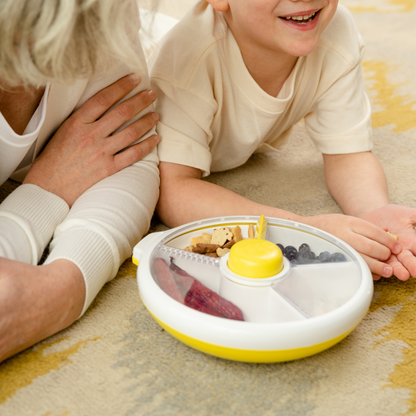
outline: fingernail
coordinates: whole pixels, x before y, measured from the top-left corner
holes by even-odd
[[[400,253],[402,248],[400,245],[396,245],[394,249],[395,254],[396,253]]]
[[[393,273],[392,267],[388,266],[387,265],[384,269],[384,275],[389,276]]]
[[[153,136],[154,143],[157,145],[160,141],[161,140],[160,136],[154,135],[156,136]]]
[[[159,115],[157,113],[153,112],[152,111],[151,116],[156,123],[159,119]]]
[[[131,82],[137,84],[139,84],[141,81],[141,76],[138,74],[131,74],[130,77]]]
[[[148,93],[150,97],[153,101],[156,100],[157,96],[155,92],[151,90],[148,92]]]

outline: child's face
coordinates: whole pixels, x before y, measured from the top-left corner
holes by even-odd
[[[333,17],[336,11],[338,0],[209,0],[213,7],[225,12],[225,16],[230,27],[239,44],[244,43],[246,47],[254,47],[263,51],[273,51],[294,56],[306,56],[314,50],[322,33]]]

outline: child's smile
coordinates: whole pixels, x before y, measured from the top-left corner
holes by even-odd
[[[288,16],[279,16],[279,18],[292,27],[296,28],[298,30],[305,31],[314,29],[318,23],[320,10],[309,11],[297,13],[294,13]]]
[[[263,59],[268,56],[283,58],[305,56],[312,52],[318,44],[321,34],[330,22],[337,9],[338,0],[208,0],[218,11],[222,11],[235,38],[244,56],[249,50]]]

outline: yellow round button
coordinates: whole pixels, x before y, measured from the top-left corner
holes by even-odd
[[[229,253],[228,266],[231,271],[241,276],[253,278],[268,278],[281,272],[283,268],[283,256],[279,247],[269,241],[260,239],[245,239],[233,245]]]

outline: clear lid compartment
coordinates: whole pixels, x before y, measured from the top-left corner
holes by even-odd
[[[241,309],[223,297],[218,294],[219,290],[220,272],[217,264],[218,262],[211,258],[161,245],[159,245],[152,254],[151,267],[151,272],[153,277],[161,289],[167,294],[180,303],[195,310],[217,317],[242,321],[244,318]]]
[[[261,289],[243,286],[230,281],[221,274],[219,266],[220,259],[183,250],[192,244],[192,238],[201,237],[202,233],[212,234],[215,229],[225,227],[232,228],[239,225],[243,239],[248,237],[249,224],[255,224],[256,216],[249,220],[214,224],[202,221],[200,227],[182,227],[166,236],[152,252],[150,270],[154,279],[164,292],[182,304],[198,311],[219,317],[254,322],[288,322],[307,319],[331,312],[344,304],[355,295],[360,285],[362,278],[359,265],[353,252],[346,245],[318,230],[299,224],[278,220],[268,219],[269,224],[267,238],[271,242],[294,247],[299,251],[299,247],[306,243],[316,256],[323,252],[340,254],[342,261],[328,261],[322,262],[312,258],[308,261],[292,262],[292,270],[288,278],[272,286]]]

